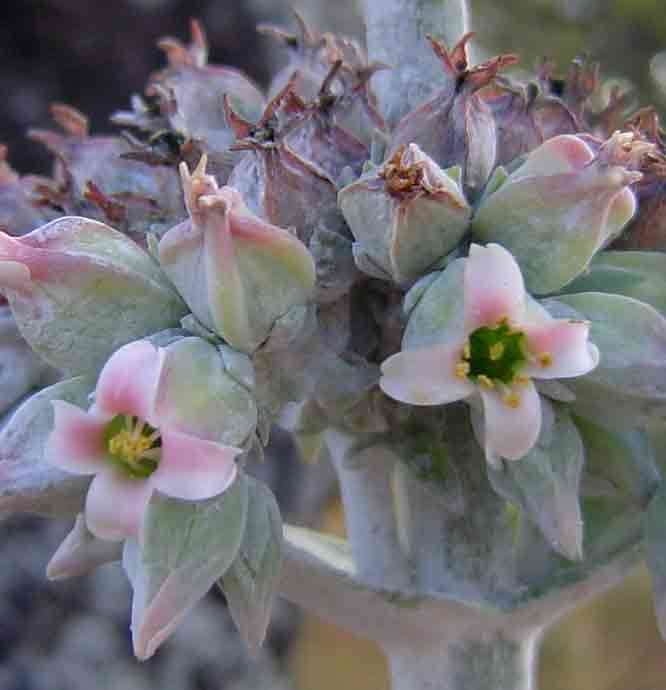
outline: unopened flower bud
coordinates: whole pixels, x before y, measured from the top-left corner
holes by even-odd
[[[636,199],[629,186],[643,177],[636,169],[641,158],[652,145],[635,140],[634,134],[618,132],[595,153],[579,136],[562,135],[549,140],[533,151],[522,165],[513,172],[498,189],[483,199],[472,225],[474,236],[485,242],[497,242],[512,252],[521,267],[528,289],[534,294],[545,294],[561,289],[585,269],[594,255],[620,233],[636,212]]]
[[[339,193],[339,204],[357,242],[356,257],[362,255],[395,282],[402,284],[416,280],[436,262],[452,250],[461,238],[470,222],[471,211],[458,181],[452,178],[414,143],[398,150],[384,166],[345,188]]]
[[[205,156],[191,175],[184,163],[181,170],[190,219],[170,230],[162,239],[159,246],[160,263],[200,322],[221,336],[236,349],[251,353],[267,338],[276,320],[288,312],[292,307],[305,304],[313,294],[315,279],[314,261],[305,246],[291,234],[256,217],[247,208],[239,192],[230,187],[219,188],[215,178],[205,173]]]

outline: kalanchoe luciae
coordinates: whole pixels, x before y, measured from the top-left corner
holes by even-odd
[[[200,339],[188,338],[165,348],[158,348],[147,341],[135,341],[118,350],[102,369],[94,393],[94,403],[87,411],[64,401],[54,401],[54,426],[45,446],[45,460],[64,471],[77,475],[95,475],[86,497],[85,518],[88,529],[99,538],[113,541],[140,536],[143,516],[153,491],[186,500],[202,500],[218,495],[228,488],[236,476],[236,458],[243,450],[222,440],[229,429],[229,420],[225,419],[224,396],[240,398],[242,410],[234,409],[231,417],[237,428],[231,431],[240,442],[254,429],[256,410],[247,392],[224,373],[219,354],[213,346]],[[192,358],[200,372],[193,380]]]
[[[509,252],[495,243],[484,247],[472,244],[464,269],[464,303],[463,324],[454,323],[449,331],[442,333],[440,342],[428,346],[405,350],[387,359],[382,365],[381,389],[391,398],[413,405],[440,405],[469,398],[471,405],[480,394],[484,413],[486,458],[493,464],[500,458],[516,461],[526,455],[536,442],[541,426],[541,403],[533,379],[554,379],[580,376],[594,369],[600,357],[597,348],[588,341],[589,323],[553,318],[526,294],[519,267]]]
[[[637,169],[644,155],[652,150],[653,146],[637,139],[633,134],[618,132],[600,147],[596,155],[582,138],[571,135],[562,135],[549,140],[533,151],[521,165],[497,189],[482,200],[472,224],[472,233],[480,240],[500,243],[513,253],[523,272],[528,289],[535,294],[544,294],[559,290],[570,282],[586,268],[595,253],[619,235],[636,212],[636,199],[630,186],[643,177]]]
[[[373,275],[382,275],[400,284],[405,284],[418,278],[456,246],[469,226],[471,211],[458,181],[444,171],[414,143],[400,149],[379,169],[370,173],[343,189],[339,195],[339,204],[356,240],[355,253],[361,269],[365,260],[377,267]]]
[[[159,250],[160,263],[196,317],[203,325],[217,333],[236,349],[251,353],[267,338],[276,320],[286,314],[290,308],[305,304],[313,294],[315,283],[315,271],[313,259],[304,245],[287,231],[266,222],[251,213],[238,192],[230,187],[219,188],[214,177],[206,174],[206,159],[205,155],[191,175],[184,162],[181,169],[185,197],[190,219],[170,230],[160,241]]]
[[[516,55],[502,55],[475,67],[470,67],[468,62],[467,45],[474,34],[468,33],[450,52],[442,42],[430,38],[433,50],[441,61],[444,73],[442,88],[436,96],[401,119],[392,135],[389,156],[393,155],[402,146],[415,143],[444,169],[458,164],[462,167],[464,188],[474,191],[480,191],[490,175],[496,163],[496,128],[491,110],[477,91],[491,82],[500,70],[517,62]]]

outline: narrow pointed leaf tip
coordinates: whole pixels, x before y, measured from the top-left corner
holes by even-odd
[[[278,505],[271,491],[264,485],[248,477],[249,498],[246,524],[240,548],[234,562],[219,582],[228,602],[232,616],[249,650],[253,655],[257,654],[264,640],[279,582],[283,545],[282,522]]]
[[[134,591],[132,610],[132,636],[135,655],[142,661],[150,658],[188,612],[227,571],[238,554],[247,522],[248,500],[247,479],[240,473],[231,488],[221,496],[201,502],[184,501],[155,494],[151,500],[139,542],[131,539],[125,543],[123,564]]]

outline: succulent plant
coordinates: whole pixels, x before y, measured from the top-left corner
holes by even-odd
[[[190,46],[170,37],[160,42],[169,62],[113,121],[126,129],[117,136],[91,136],[85,116],[67,105],[52,106],[62,133],[32,132],[56,157],[51,178],[19,177],[0,148],[0,281],[2,295],[0,510],[75,519],[74,528],[48,564],[52,579],[84,574],[101,563],[121,560],[133,588],[132,633],[136,657],[148,659],[211,586],[220,584],[244,639],[253,651],[262,643],[276,593],[379,643],[387,655],[395,690],[535,688],[533,660],[543,631],[583,600],[621,580],[645,553],[653,577],[656,611],[666,633],[666,489],[663,457],[666,426],[666,149],[656,110],[647,108],[624,118],[625,97],[616,91],[604,103],[598,67],[578,60],[565,80],[547,62],[529,79],[498,72],[516,64],[516,55],[502,56],[473,67],[467,5],[460,0],[364,0],[369,55],[352,39],[314,32],[297,16],[298,33],[262,27],[291,47],[292,57],[265,94],[235,69],[208,64],[204,30],[194,21]],[[288,430],[308,456],[335,464],[347,518],[347,541],[284,524],[270,488],[252,476],[252,463],[268,443],[272,424]]]

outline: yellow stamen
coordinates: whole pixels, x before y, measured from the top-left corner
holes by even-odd
[[[541,367],[546,368],[553,364],[553,358],[552,354],[548,352],[544,352],[538,356],[538,360]]]
[[[481,386],[489,390],[494,388],[495,386],[494,382],[486,375],[480,375],[476,378]]]
[[[135,432],[129,432],[123,429],[110,439],[108,443],[108,448],[111,454],[120,456],[130,464],[137,463],[142,457],[146,457],[146,454],[151,448],[155,440],[145,436],[135,436]]]
[[[514,391],[508,393],[503,396],[503,402],[509,407],[513,409],[520,407],[521,402],[521,398],[519,394]]]
[[[463,350],[463,358],[467,360],[471,359],[471,347],[469,341],[465,343]]]
[[[526,386],[529,382],[529,377],[523,374],[517,374],[514,379],[514,383],[521,386]]]
[[[458,378],[465,379],[468,375],[470,371],[470,366],[469,362],[461,361],[457,363],[455,371]]]
[[[490,348],[489,353],[490,359],[493,361],[497,361],[503,357],[505,351],[505,347],[503,343],[497,342]]]

